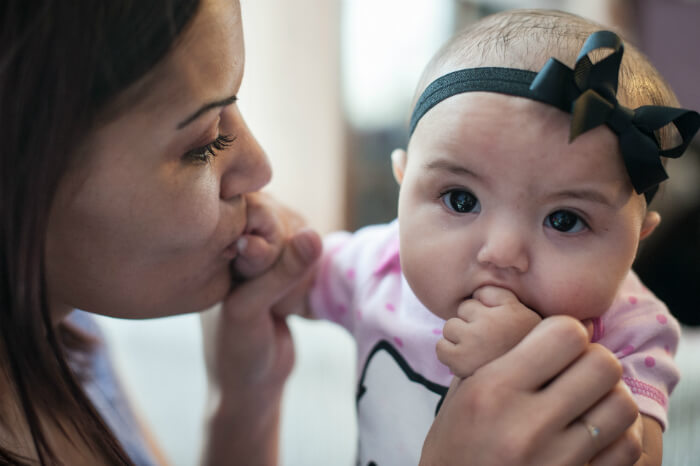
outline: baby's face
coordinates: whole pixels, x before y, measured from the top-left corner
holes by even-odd
[[[402,268],[410,285],[420,300],[434,313],[444,319],[455,316],[458,305],[485,284],[508,288],[526,305],[542,315],[565,314],[581,319],[600,316],[610,305],[635,256],[640,238],[654,227],[646,215],[643,197],[634,193],[617,148],[617,137],[606,127],[597,127],[569,143],[570,116],[554,108],[531,100],[492,93],[465,93],[448,98],[429,111],[420,121],[411,139],[401,185],[399,212]]]

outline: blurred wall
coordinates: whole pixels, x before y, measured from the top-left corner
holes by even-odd
[[[343,204],[344,186],[344,130],[340,96],[339,45],[340,2],[324,0],[300,0],[292,2],[277,0],[241,0],[246,44],[246,69],[238,103],[249,126],[267,152],[273,167],[273,179],[270,190],[282,200],[305,214],[311,225],[324,232],[339,228],[344,222]]]
[[[700,20],[700,2],[688,0],[636,0],[634,4],[636,33],[639,47],[647,54],[654,65],[661,70],[664,76],[677,94],[681,105],[687,108],[700,109],[700,88],[697,83],[700,79]]]

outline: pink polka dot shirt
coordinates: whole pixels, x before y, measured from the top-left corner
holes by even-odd
[[[373,461],[379,464],[417,464],[420,446],[452,377],[449,370],[437,360],[434,347],[441,335],[444,321],[431,313],[416,298],[402,275],[399,261],[398,226],[396,221],[389,224],[366,227],[353,234],[345,232],[334,233],[326,237],[318,275],[310,298],[312,311],[316,317],[334,321],[349,330],[356,340],[358,356],[358,409],[360,444],[360,464]],[[665,429],[667,421],[668,397],[679,379],[679,372],[673,360],[681,329],[663,303],[644,287],[631,270],[619,291],[613,305],[601,318],[595,319],[593,341],[604,345],[618,357],[624,368],[623,378],[637,401],[640,411],[657,419]],[[386,449],[395,452],[384,461],[377,461]]]

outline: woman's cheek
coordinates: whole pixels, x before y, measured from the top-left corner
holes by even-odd
[[[163,216],[163,228],[161,232],[165,238],[171,238],[173,245],[192,246],[202,246],[213,239],[221,222],[222,208],[218,196],[199,191],[187,196],[182,196],[174,199],[174,203],[170,212]]]

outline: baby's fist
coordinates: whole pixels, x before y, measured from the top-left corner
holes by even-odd
[[[470,376],[479,368],[506,353],[521,341],[541,320],[539,315],[521,303],[511,291],[499,287],[487,286],[474,291],[473,298],[463,302],[458,308],[457,316],[448,320],[443,329],[443,338],[438,341],[436,349],[438,359],[450,369],[454,375],[463,378]]]

